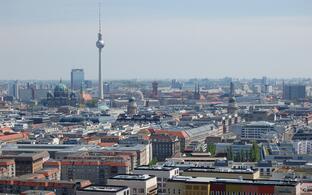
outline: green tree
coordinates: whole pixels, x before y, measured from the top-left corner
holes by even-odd
[[[227,148],[227,160],[233,160],[233,154],[232,147],[231,146]]]
[[[158,161],[156,157],[154,157],[149,163],[150,166],[155,165],[156,165]]]
[[[214,156],[216,152],[216,148],[215,144],[211,143],[210,142],[207,146],[207,149],[209,153],[213,156]]]
[[[251,156],[251,160],[255,162],[259,161],[260,159],[260,148],[256,142],[255,141],[252,143]]]

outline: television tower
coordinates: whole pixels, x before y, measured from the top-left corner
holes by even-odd
[[[99,54],[99,67],[98,71],[99,76],[98,85],[98,98],[99,100],[103,100],[103,85],[102,78],[101,61],[101,53],[102,49],[104,46],[104,42],[102,38],[101,27],[101,6],[99,3],[99,25],[98,40],[96,42],[96,47],[98,48]]]

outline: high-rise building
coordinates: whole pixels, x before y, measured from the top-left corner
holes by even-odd
[[[158,95],[158,82],[154,81],[152,84],[152,95],[153,97],[157,97]]]
[[[11,96],[16,99],[19,99],[19,84],[17,80],[12,83],[9,83],[8,86],[8,95]]]
[[[293,100],[304,99],[306,96],[306,87],[305,85],[301,85],[297,84],[298,85],[284,85],[283,90],[283,98],[287,100]]]
[[[74,90],[79,90],[81,87],[81,85],[84,85],[84,70],[82,69],[72,69],[71,72],[71,89]]]

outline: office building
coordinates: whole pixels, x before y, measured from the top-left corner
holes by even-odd
[[[286,100],[297,100],[306,98],[306,86],[304,85],[284,85],[283,94],[283,98]]]
[[[72,69],[71,72],[71,89],[74,90],[81,90],[79,89],[84,88],[84,70],[82,69]]]

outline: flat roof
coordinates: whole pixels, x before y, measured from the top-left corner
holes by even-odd
[[[110,178],[110,179],[131,180],[139,180],[143,181],[156,177],[154,176],[153,176],[145,174],[120,174],[122,175],[118,175]]]
[[[185,172],[207,172],[224,173],[229,173],[246,174],[252,174],[256,172],[256,170],[248,169],[234,169],[226,167],[220,167],[216,168],[212,167],[213,168],[199,167],[191,167],[184,171]]]
[[[117,192],[122,191],[128,189],[128,187],[126,186],[120,186],[104,185],[103,186],[97,185],[92,185],[85,188],[81,189],[78,190],[81,191],[90,191],[107,192]]]
[[[170,171],[175,169],[179,169],[174,167],[157,166],[139,166],[134,169],[136,170],[145,170],[160,171]]]

